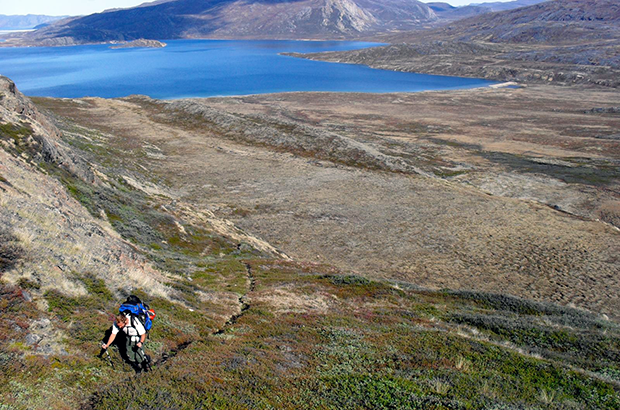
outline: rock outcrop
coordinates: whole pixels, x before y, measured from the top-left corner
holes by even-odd
[[[104,280],[110,289],[128,289],[147,285],[163,296],[167,290],[159,281],[159,274],[134,247],[120,237],[106,220],[93,217],[53,175],[96,188],[102,183],[90,169],[86,161],[80,158],[64,145],[60,138],[60,132],[45,115],[40,112],[31,101],[17,90],[14,83],[6,77],[0,77],[0,240],[5,239],[10,246],[3,246],[0,268],[2,280],[9,283],[29,282],[33,299],[45,304],[42,295],[49,290],[75,296],[86,295],[86,290],[78,278],[87,275]],[[45,352],[51,352],[49,343]],[[35,345],[45,345],[38,340]]]
[[[60,132],[46,116],[42,115],[30,100],[18,91],[13,81],[0,75],[0,120],[7,126],[22,128],[28,130],[22,141],[20,149],[30,149],[34,155],[34,159],[56,164],[82,179],[91,183],[95,182],[95,176],[91,169],[83,160],[66,149],[60,142]]]
[[[137,48],[163,48],[168,44],[155,40],[138,39],[138,40],[131,41],[126,43],[117,45],[110,47],[112,49]]]

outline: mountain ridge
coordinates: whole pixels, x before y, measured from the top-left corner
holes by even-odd
[[[452,20],[456,20],[490,12],[503,11],[524,7],[544,2],[550,0],[514,0],[514,1],[487,3],[474,3],[459,7],[454,7],[447,3],[440,2],[432,3],[427,3],[437,14],[440,18],[448,21]]]
[[[259,38],[292,39],[307,38],[338,39],[351,38],[383,31],[408,29],[436,21],[438,16],[423,3],[413,0],[392,0],[381,2],[373,0],[276,0],[247,2],[239,0],[196,1],[176,0],[143,5],[129,9],[109,11],[69,20],[26,35],[25,39],[31,41],[59,41],[77,44],[90,42],[127,41],[143,38],[150,39],[209,38]]]
[[[556,84],[587,83],[615,88],[619,87],[620,57],[620,4],[611,0],[555,0],[517,9],[468,18],[426,31],[415,31],[379,36],[381,40],[392,45],[370,49],[307,55],[306,58],[368,65],[375,68],[403,71],[493,79],[498,81],[549,82]]]
[[[58,16],[36,15],[32,14],[24,15],[0,15],[0,29],[9,29],[13,30],[28,29],[33,29],[42,25],[46,25],[65,18],[69,16]]]
[[[620,38],[620,4],[612,0],[554,0],[512,10],[491,13],[460,20],[456,23],[425,32],[421,37],[425,39],[431,38],[435,39],[463,41],[481,41],[503,43],[550,43],[554,44],[573,43],[581,41]],[[385,38],[395,41],[406,41],[406,35]]]

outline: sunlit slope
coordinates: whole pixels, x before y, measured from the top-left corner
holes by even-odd
[[[618,408],[620,334],[616,323],[589,311],[501,295],[477,292],[426,290],[405,281],[368,279],[378,272],[352,273],[323,264],[292,260],[280,249],[237,227],[200,202],[187,201],[193,186],[173,184],[162,172],[166,166],[171,177],[178,165],[167,161],[174,152],[153,140],[149,145],[137,137],[146,130],[138,126],[118,133],[113,122],[90,127],[58,114],[48,120],[3,78],[2,99],[0,190],[2,225],[0,304],[0,402],[10,408],[182,408],[406,408],[465,409],[501,406],[508,408]],[[99,340],[123,297],[132,292],[148,302],[158,313],[147,348],[156,361],[153,372],[137,378],[112,350],[112,364],[97,358]],[[96,107],[93,100],[45,100],[40,105],[61,110],[70,105],[74,113]],[[125,100],[114,107],[134,113],[159,107],[142,108]],[[393,172],[366,168],[365,164],[338,164],[354,171]],[[236,145],[235,155],[247,155],[253,145]],[[45,156],[42,146],[56,145],[58,156]],[[213,149],[230,153],[233,146],[223,141]],[[230,208],[230,216],[245,214],[245,208]],[[304,162],[310,157],[300,150]]]

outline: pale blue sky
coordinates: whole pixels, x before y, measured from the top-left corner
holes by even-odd
[[[148,1],[146,0],[0,0],[0,14],[9,15],[39,14],[48,15],[79,15],[90,14],[113,8],[122,8],[131,7]],[[455,6],[463,5],[473,3],[478,3],[500,1],[510,1],[508,0],[447,0],[447,2]],[[430,2],[434,0],[421,0],[425,2]]]

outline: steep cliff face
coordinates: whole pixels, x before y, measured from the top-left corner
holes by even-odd
[[[19,134],[21,129],[22,139],[13,138],[13,149],[20,151],[27,150],[31,152],[34,160],[57,164],[71,173],[89,182],[95,182],[95,176],[86,163],[61,145],[59,131],[47,117],[41,114],[30,100],[18,91],[13,81],[0,75],[0,119],[4,124],[5,133]],[[5,145],[10,143],[3,141]]]
[[[342,32],[353,30],[358,32],[362,32],[367,29],[378,20],[371,14],[360,7],[352,1],[348,0],[339,1],[337,0],[327,0],[324,5],[320,8],[322,20],[321,24],[326,27],[332,26]]]
[[[34,122],[33,126],[37,127],[40,132],[45,134],[49,134],[52,138],[57,139],[59,134],[57,129],[42,115],[38,111],[32,102],[17,90],[16,86],[13,81],[4,76],[0,76],[0,110],[2,110],[4,120],[11,120],[27,119]]]

